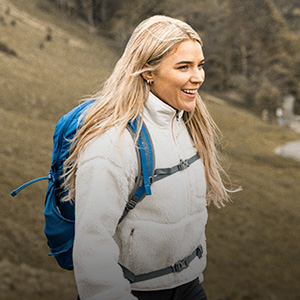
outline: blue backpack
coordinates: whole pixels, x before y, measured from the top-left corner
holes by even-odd
[[[61,187],[63,182],[61,177],[65,160],[69,157],[69,151],[72,139],[81,124],[83,114],[94,104],[94,99],[83,103],[76,107],[61,118],[58,122],[55,129],[53,137],[53,147],[51,167],[48,176],[37,178],[24,184],[10,194],[14,196],[23,189],[31,184],[41,180],[48,180],[48,186],[46,194],[44,213],[45,219],[45,225],[44,230],[51,253],[56,259],[59,265],[63,268],[69,270],[73,269],[72,251],[73,249],[75,220],[75,203],[61,201],[65,194]],[[150,137],[145,126],[143,124],[141,132],[138,138],[138,149],[136,148],[139,166],[139,172],[134,189],[121,217],[119,223],[124,219],[129,211],[140,201],[147,195],[151,194],[149,178],[153,175],[153,156]],[[128,124],[127,128],[130,132],[135,140],[137,128],[137,119]]]
[[[11,192],[12,197],[29,185],[41,180],[48,180],[48,186],[46,194],[44,214],[45,218],[45,225],[44,230],[51,253],[62,268],[69,270],[73,270],[73,262],[72,255],[74,239],[75,217],[75,203],[61,201],[65,194],[62,188],[62,177],[63,165],[65,161],[69,156],[69,152],[72,140],[77,130],[81,126],[82,117],[89,109],[93,104],[95,100],[87,101],[76,107],[61,118],[58,122],[55,129],[53,137],[53,149],[51,166],[48,176],[37,178],[24,184],[17,189]],[[169,168],[163,168],[154,170],[153,162],[154,158],[152,143],[148,131],[143,123],[142,128],[137,140],[138,146],[136,149],[139,167],[135,186],[130,196],[118,223],[119,225],[129,212],[147,195],[151,194],[150,184],[187,168],[200,157],[198,153],[186,160],[180,160],[179,164]],[[200,259],[203,251],[200,244],[191,254],[173,265],[149,273],[136,275],[125,267],[121,265],[125,277],[131,282],[138,282],[162,276],[174,272],[179,272],[188,267],[191,261],[197,257]],[[135,140],[139,121],[137,119],[128,123],[127,128]]]

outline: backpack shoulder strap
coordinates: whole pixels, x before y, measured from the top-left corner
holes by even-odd
[[[119,220],[118,224],[120,224],[126,216],[130,210],[134,208],[138,202],[142,201],[146,195],[150,195],[151,193],[150,182],[149,178],[153,176],[154,172],[154,155],[152,141],[148,130],[144,124],[142,124],[142,128],[137,140],[138,147],[135,147],[137,155],[138,163],[138,175],[136,179],[135,186],[132,192],[129,196],[129,199],[121,217]],[[127,128],[135,142],[138,125],[139,120],[135,119],[134,121],[129,123]]]

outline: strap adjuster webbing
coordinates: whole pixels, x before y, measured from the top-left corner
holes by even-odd
[[[173,272],[180,272],[188,267],[191,261],[196,257],[201,258],[203,253],[203,249],[201,245],[195,249],[191,255],[180,261],[179,261],[172,266],[171,267]]]
[[[172,273],[176,273],[180,272],[188,267],[192,260],[196,257],[201,258],[203,253],[203,249],[201,245],[200,244],[192,253],[192,254],[182,260],[181,260],[177,262],[172,266],[167,267],[156,271],[149,272],[144,274],[136,275],[128,269],[120,264],[122,268],[125,279],[126,278],[132,283],[139,282],[163,276]]]
[[[200,158],[200,156],[197,152],[196,154],[188,159],[183,160],[181,159],[179,164],[174,166],[170,168],[160,168],[155,170],[153,176],[149,177],[149,181],[151,185],[152,183],[162,179],[179,171],[185,170],[187,168],[193,163]]]

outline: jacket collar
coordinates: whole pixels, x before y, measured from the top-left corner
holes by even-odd
[[[152,93],[150,91],[149,97],[145,105],[144,112],[144,118],[148,121],[154,123],[160,127],[164,127],[172,122],[172,120],[176,117],[177,120],[180,120],[182,118],[184,111],[178,111],[167,104],[161,100]]]

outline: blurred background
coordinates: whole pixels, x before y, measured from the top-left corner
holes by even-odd
[[[204,285],[210,300],[300,300],[300,241],[299,236],[300,214],[300,145],[295,143],[300,142],[300,3],[296,0],[151,0],[0,0],[0,214],[0,299],[76,299],[77,294],[72,272],[60,269],[49,253],[43,231],[44,221],[43,210],[47,182],[40,182],[28,188],[14,198],[9,195],[12,190],[30,179],[47,175],[51,159],[53,130],[59,118],[86,97],[99,90],[120,56],[132,31],[140,21],[154,14],[164,14],[186,21],[201,35],[204,45],[206,80],[200,93],[213,117],[223,133],[220,148],[224,165],[234,185],[243,187],[243,191],[232,195],[232,202],[220,210],[210,205],[207,229],[208,259]]]

